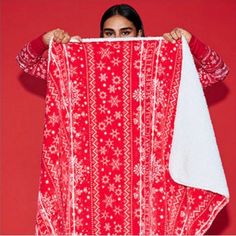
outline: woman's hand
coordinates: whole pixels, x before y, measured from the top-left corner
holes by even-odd
[[[170,42],[175,43],[175,41],[179,39],[183,35],[187,41],[189,43],[191,39],[192,35],[187,31],[181,28],[175,28],[170,32],[168,33],[164,33],[163,36],[164,39]]]
[[[52,37],[53,37],[53,40],[58,43],[68,43],[72,37],[68,33],[61,29],[56,29],[51,31],[50,31],[43,35],[43,42],[47,45],[49,45],[49,43]],[[73,36],[73,39],[75,39],[79,41],[81,41],[81,38],[78,36]]]

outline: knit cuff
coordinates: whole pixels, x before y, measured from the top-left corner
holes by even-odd
[[[32,53],[36,56],[41,56],[44,52],[44,51],[48,49],[48,45],[46,45],[43,41],[43,35],[45,34],[43,34],[41,35],[37,38],[31,41],[30,44],[31,53]]]
[[[202,59],[207,55],[208,51],[208,46],[207,46],[198,39],[197,39],[193,34],[189,43],[189,45],[191,52],[196,59],[200,60]]]

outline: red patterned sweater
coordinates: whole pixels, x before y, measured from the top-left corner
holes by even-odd
[[[194,58],[197,69],[199,73],[201,83],[204,88],[209,86],[217,82],[225,79],[228,73],[228,68],[219,55],[212,49],[204,44],[198,39],[193,35],[189,44],[191,52]],[[16,59],[23,71],[37,78],[46,79],[47,75],[47,58],[43,57],[43,53],[49,48],[44,43],[42,39],[43,34],[37,38],[26,44],[18,54]]]

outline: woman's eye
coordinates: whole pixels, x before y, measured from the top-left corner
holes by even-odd
[[[123,32],[122,33],[123,36],[127,36],[132,32],[130,31],[125,31]]]
[[[113,32],[104,32],[104,36],[108,37],[112,37],[113,36]]]

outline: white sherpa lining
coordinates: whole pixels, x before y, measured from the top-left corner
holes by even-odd
[[[212,125],[203,91],[195,65],[186,40],[182,36],[183,55],[181,75],[181,79],[178,98],[173,139],[169,163],[170,173],[174,181],[184,185],[212,191],[220,194],[229,197],[229,193],[216,141]]]

